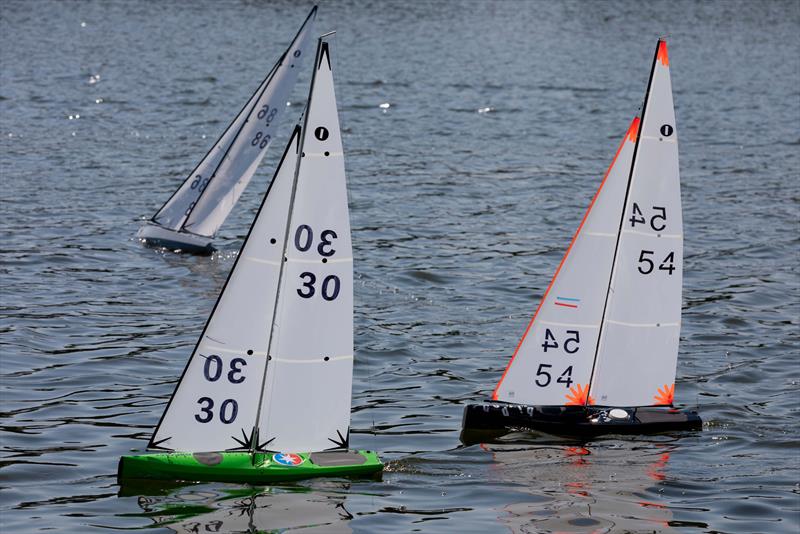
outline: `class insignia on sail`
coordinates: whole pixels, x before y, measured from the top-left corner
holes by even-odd
[[[148,222],[139,229],[137,237],[147,245],[198,254],[207,254],[213,251],[212,241],[244,190],[250,182],[276,134],[281,116],[298,77],[303,59],[308,54],[312,41],[313,27],[317,10],[315,5],[289,46],[221,136],[181,185]]]
[[[659,39],[640,117],[634,118],[514,354],[487,404],[467,406],[464,413],[462,440],[471,441],[470,434],[514,428],[524,428],[559,434],[644,433],[702,427],[698,414],[673,408],[681,313],[683,236],[678,161],[678,147],[666,42]]]
[[[304,122],[295,128],[268,190],[214,308],[148,446],[161,453],[121,457],[119,479],[144,478],[257,482],[318,476],[371,474],[382,471],[382,463],[374,451],[350,450],[350,422],[353,361],[353,261],[343,149],[330,58],[330,46],[323,36],[319,41]]]

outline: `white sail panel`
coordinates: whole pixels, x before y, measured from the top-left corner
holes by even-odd
[[[183,225],[185,231],[206,236],[214,236],[249,183],[276,133],[278,123],[297,78],[303,58],[307,55],[312,38],[313,12],[279,62],[269,83],[256,102],[227,153],[216,169],[204,192],[190,212]]]
[[[201,338],[151,441],[152,447],[188,452],[217,451],[235,448],[249,448],[261,392],[277,289],[300,134],[299,126],[292,137],[267,194]]]
[[[177,231],[185,229],[199,235],[212,237],[224,221],[251,179],[264,156],[274,135],[283,109],[298,76],[301,61],[307,54],[317,7],[314,7],[288,49],[262,82],[258,88],[212,148],[176,192],[154,216],[153,221],[159,225]]]
[[[252,109],[255,102],[270,80],[275,68],[274,67],[262,82],[259,87],[215,144],[174,194],[154,216],[152,220],[159,225],[176,231],[180,229],[184,221],[209,183],[211,177],[229,148],[231,143]]]
[[[279,293],[271,359],[268,365],[264,400],[259,421],[259,449],[283,451],[316,451],[347,446],[350,420],[353,355],[353,283],[352,252],[344,160],[327,42],[321,42],[306,117],[304,136],[286,249],[286,260]]]
[[[639,121],[634,118],[583,220],[512,359],[493,395],[494,400],[534,405],[581,405],[585,403],[613,258],[613,254]]]
[[[643,113],[641,135],[635,157],[606,311],[590,394],[599,405],[635,406],[672,404],[680,333],[683,260],[683,238],[678,161],[678,147],[666,42],[659,41]]]

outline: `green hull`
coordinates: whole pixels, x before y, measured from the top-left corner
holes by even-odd
[[[381,472],[384,466],[374,451],[331,451],[329,452],[285,454],[237,452],[203,453],[159,453],[121,457],[118,467],[118,480],[142,479],[227,482],[242,483],[264,483],[324,476],[364,476]]]

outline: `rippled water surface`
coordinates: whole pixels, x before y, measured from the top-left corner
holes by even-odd
[[[0,519],[4,532],[137,530],[192,532],[278,530],[313,532],[577,532],[596,531],[793,532],[800,530],[799,315],[800,3],[788,2],[444,2],[340,2],[321,5],[318,30],[335,30],[335,70],[349,179],[356,276],[356,353],[352,446],[377,449],[389,464],[382,480],[324,479],[262,487],[224,483],[120,489],[115,472],[119,455],[143,450],[238,251],[282,148],[274,148],[220,234],[218,255],[197,258],[145,249],[132,239],[141,219],[157,209],[220,133],[288,42],[311,5],[260,1],[65,2],[5,0],[0,7],[0,147],[2,246],[2,460],[0,472]],[[462,405],[491,393],[644,93],[656,38],[668,36],[681,152],[686,251],[683,325],[676,402],[699,407],[705,421],[703,432],[573,443],[531,433],[510,442],[463,447],[458,440]],[[276,147],[282,146],[302,106],[309,76],[304,72]]]

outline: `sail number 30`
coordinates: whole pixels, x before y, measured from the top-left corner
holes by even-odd
[[[341,287],[341,281],[339,277],[333,274],[323,277],[318,292],[316,284],[318,276],[308,270],[298,275],[302,281],[301,287],[296,289],[298,295],[308,300],[318,293],[326,301],[333,301],[338,297]],[[294,244],[296,249],[301,252],[307,252],[315,245],[314,232],[310,225],[302,224],[297,227],[294,237]],[[319,239],[316,245],[316,252],[323,257],[323,263],[337,252],[333,247],[333,240],[338,237],[335,231],[330,229],[325,229],[319,235]]]
[[[206,357],[203,369],[204,378],[211,383],[219,380],[225,372],[221,356],[211,355]],[[231,424],[236,418],[238,414],[238,402],[234,399],[226,399],[220,405],[217,413],[220,421],[224,424]],[[214,418],[214,409],[215,403],[212,398],[203,396],[196,401],[200,406],[200,413],[194,415],[195,420],[200,423],[210,423]],[[243,373],[243,367],[247,365],[247,361],[242,358],[235,358],[230,361],[229,369],[226,374],[227,381],[233,384],[241,384],[246,378]]]

